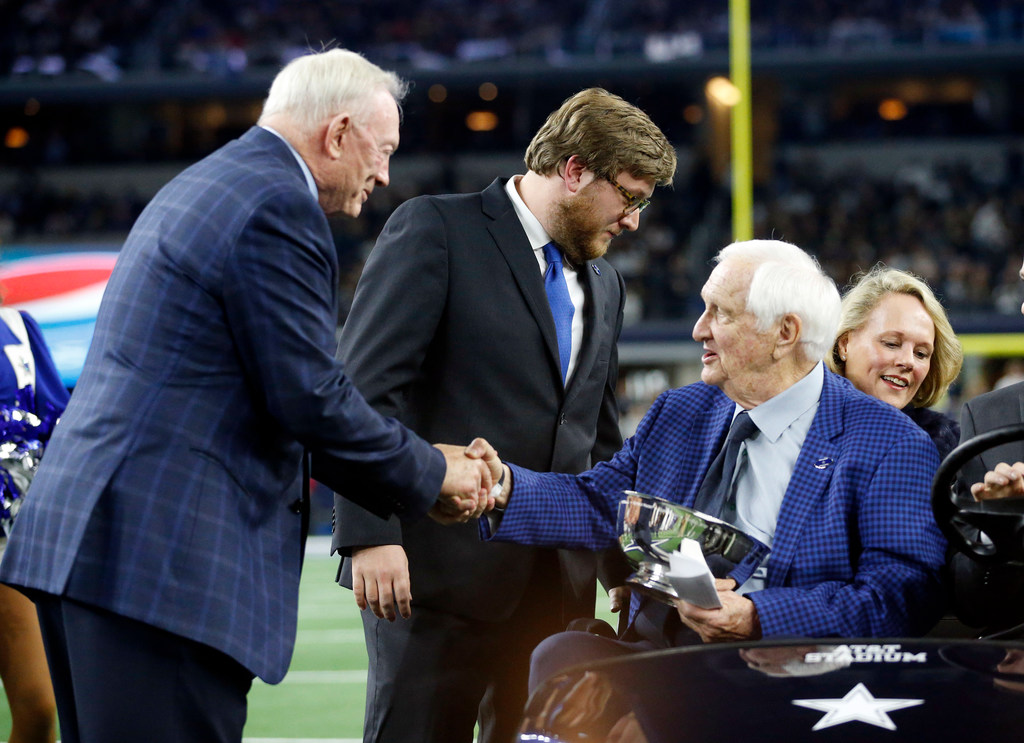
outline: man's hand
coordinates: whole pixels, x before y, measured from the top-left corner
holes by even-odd
[[[1005,463],[998,463],[995,469],[986,473],[983,482],[972,484],[971,489],[971,495],[978,501],[1024,496],[1024,463],[1018,461],[1012,465]]]
[[[716,579],[716,588],[723,607],[715,609],[703,609],[681,600],[676,601],[677,610],[683,623],[697,632],[705,643],[716,642],[760,639],[762,635],[756,609],[752,601],[734,592],[736,581],[728,577],[727,579]]]
[[[487,466],[490,472],[494,486],[489,494],[490,501],[485,511],[489,511],[495,508],[505,509],[512,486],[512,477],[510,469],[500,459],[494,448],[481,439],[476,439],[467,450],[467,455],[474,458],[479,457]],[[483,446],[474,447],[477,442],[482,442]]]
[[[631,592],[627,585],[613,587],[608,591],[609,601],[609,610],[613,613],[618,613],[624,608],[628,608],[630,604]]]
[[[497,458],[497,454],[487,441],[478,437],[467,447],[439,444],[433,445],[444,454],[447,467],[440,496],[429,512],[430,516],[441,523],[447,524],[464,522],[477,517],[495,505],[490,493],[494,483],[488,462]]]
[[[380,545],[371,547],[353,548],[352,553],[352,567],[353,589],[357,606],[364,611],[368,606],[378,618],[395,621],[397,605],[398,614],[407,619],[411,616],[411,588],[407,556],[402,545]]]
[[[508,498],[512,487],[512,479],[511,470],[500,459],[495,449],[488,444],[485,448],[479,447],[467,452],[469,456],[475,457],[479,455],[484,463],[488,466],[494,486],[490,492],[491,501],[486,511],[496,508],[504,509],[507,505]],[[474,443],[483,440],[477,439]]]

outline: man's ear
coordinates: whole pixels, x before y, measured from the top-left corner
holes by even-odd
[[[575,193],[585,185],[587,181],[585,177],[587,170],[586,165],[579,156],[573,154],[566,162],[563,172],[563,180],[567,190],[571,193]]]
[[[802,329],[802,322],[800,316],[793,314],[786,314],[778,324],[776,347],[773,352],[773,356],[778,359],[785,355],[793,352],[798,346],[801,339]]]
[[[331,118],[327,124],[324,134],[324,150],[333,159],[339,158],[347,143],[346,138],[350,136],[354,125],[351,114],[346,111]]]

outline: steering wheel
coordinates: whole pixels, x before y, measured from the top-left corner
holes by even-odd
[[[938,526],[953,547],[979,563],[1024,566],[1024,498],[999,499],[977,502],[968,494],[959,497],[955,489],[956,476],[963,465],[982,452],[1001,444],[1024,439],[1024,423],[994,429],[978,435],[959,445],[944,459],[934,477],[932,489],[932,508]]]

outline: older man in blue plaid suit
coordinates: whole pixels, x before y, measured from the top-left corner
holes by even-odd
[[[30,592],[38,607],[65,742],[169,741],[238,742],[245,722],[246,696],[254,674],[276,684],[286,673],[295,638],[303,530],[303,450],[313,451],[313,475],[380,515],[411,519],[426,513],[444,490],[441,519],[458,518],[463,502],[476,509],[482,485],[491,486],[487,467],[453,447],[440,451],[367,405],[334,357],[339,271],[326,213],[357,216],[373,188],[388,184],[388,158],[398,145],[401,80],[353,53],[337,49],[296,59],[276,76],[258,125],[176,177],[155,196],[129,234],[106,290],[86,365],[12,533],[0,580]]]
[[[693,338],[704,345],[702,381],[661,395],[616,456],[579,476],[539,474],[505,463],[501,515],[480,523],[486,537],[537,545],[597,549],[616,543],[618,503],[624,490],[634,490],[691,506],[735,415],[745,410],[759,429],[744,445],[724,517],[773,547],[763,571],[737,591],[731,578],[716,581],[722,608],[708,610],[679,600],[676,610],[634,597],[630,629],[618,641],[574,631],[550,638],[534,653],[533,686],[558,667],[596,656],[703,641],[749,640],[769,636],[845,637],[906,636],[926,632],[941,613],[944,542],[932,518],[928,491],[939,462],[935,447],[919,427],[899,411],[855,390],[846,380],[824,369],[821,362],[838,319],[839,293],[813,260],[798,247],[777,241],[748,241],[723,248],[702,293],[706,309],[694,327]]]

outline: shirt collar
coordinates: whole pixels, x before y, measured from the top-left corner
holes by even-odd
[[[300,167],[304,175],[308,189],[315,199],[319,198],[318,190],[312,174],[307,165],[297,151],[287,139],[281,134],[269,126],[264,125],[260,125],[262,128],[278,137],[283,142],[284,142]]]
[[[505,190],[512,202],[515,211],[523,227],[532,247],[535,251],[540,249],[552,240],[537,218],[528,208],[519,193],[516,185],[523,176],[517,175],[509,179],[505,185]]]
[[[806,376],[779,394],[748,411],[752,419],[763,436],[772,441],[776,441],[797,419],[820,400],[824,379],[824,368],[822,362],[818,362]]]

